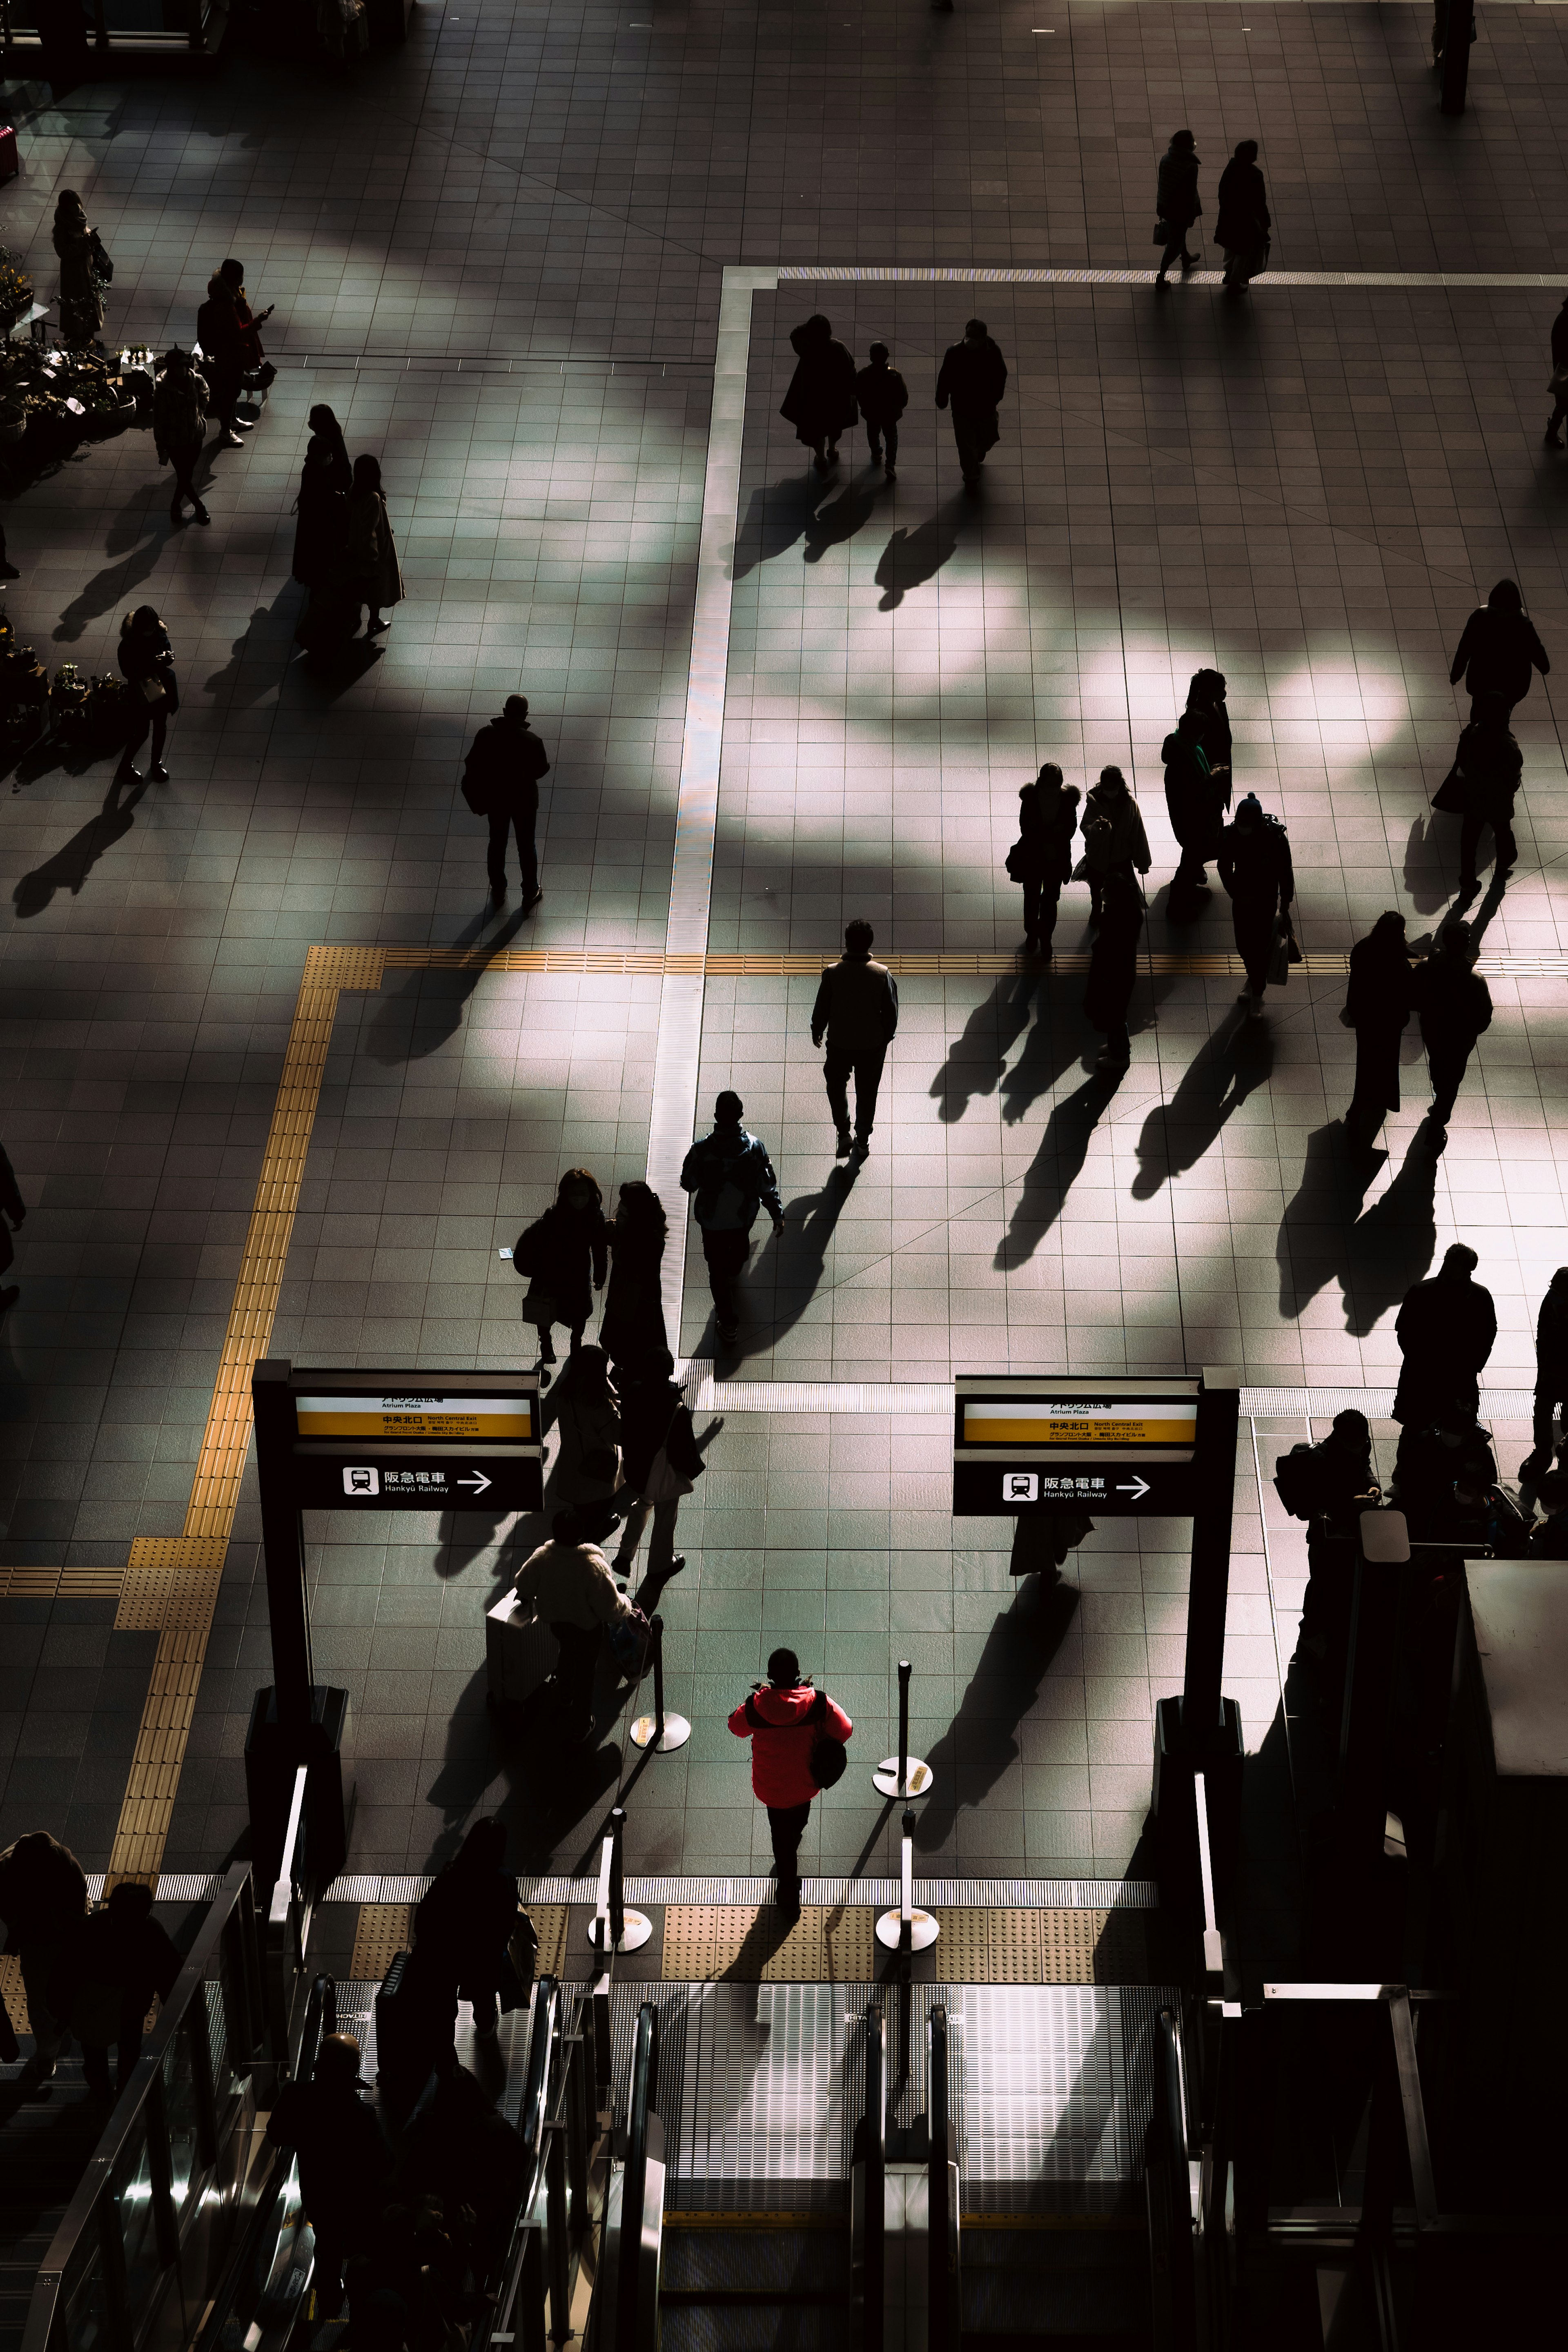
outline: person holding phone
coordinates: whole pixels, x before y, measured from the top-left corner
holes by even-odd
[[[168,720],[178,707],[178,690],[170,636],[154,607],[143,605],[127,613],[121,625],[118,652],[120,668],[132,688],[131,731],[117,772],[116,782],[141,782],[134,757],[152,730],[152,756],[147,773],[150,780],[166,781],[169,772],[163,760]]]

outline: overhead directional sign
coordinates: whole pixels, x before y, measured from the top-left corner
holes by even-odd
[[[444,1372],[426,1380],[406,1372],[294,1369],[292,1374],[295,1438],[289,1454],[300,1507],[445,1510],[472,1508],[492,1515],[542,1506],[542,1465],[537,1373]]]
[[[955,1516],[1007,1516],[1049,1505],[1104,1516],[1191,1513],[1195,1491],[1194,1456],[1200,1381],[1196,1377],[1103,1377],[960,1374],[955,1384],[953,1507]]]

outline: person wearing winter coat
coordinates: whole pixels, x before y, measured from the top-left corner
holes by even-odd
[[[254,428],[254,420],[237,417],[237,402],[246,373],[261,368],[265,356],[258,329],[271,314],[272,305],[258,316],[252,312],[246,291],[242,264],[231,257],[208,279],[207,298],[197,313],[197,334],[206,367],[213,408],[219,420],[222,439],[230,446],[241,446],[243,435]]]
[[[551,765],[541,739],[529,728],[529,700],[521,695],[508,696],[501,714],[479,731],[466,759],[462,788],[468,805],[487,817],[489,834],[487,866],[492,901],[498,906],[507,894],[506,859],[509,836],[515,834],[524,916],[541,902],[536,844],[539,785]]]
[[[1258,166],[1258,142],[1247,138],[1237,144],[1219,180],[1215,240],[1226,256],[1223,282],[1229,290],[1241,290],[1266,263],[1271,225],[1263,176]]]
[[[983,320],[972,318],[966,324],[963,340],[946,350],[934,390],[937,408],[951,410],[954,436],[965,488],[973,494],[985,457],[1000,437],[998,409],[1009,377],[1006,362]]]
[[[153,1890],[145,1884],[123,1879],[111,1889],[104,1905],[88,1918],[73,1960],[74,1988],[70,2020],[81,2045],[84,2075],[89,2089],[100,2096],[110,2095],[108,2044],[116,2043],[116,2088],[123,2092],[141,2053],[144,2021],[153,1996],[167,2001],[182,1966],[181,1954],[163,1927],[152,1918]]]
[[[1179,258],[1184,274],[1201,257],[1186,249],[1186,233],[1201,216],[1203,207],[1197,192],[1200,159],[1196,156],[1194,134],[1184,128],[1174,132],[1158,167],[1156,241],[1163,242],[1164,247],[1154,284],[1164,287],[1170,265]]]
[[[345,572],[356,625],[360,605],[367,605],[366,639],[388,626],[381,608],[404,600],[405,591],[394,541],[378,459],[368,454],[354,459],[347,512]]]
[[[44,1831],[23,1834],[0,1854],[0,1915],[7,1930],[5,1950],[17,1956],[36,2048],[22,2078],[29,2086],[48,2081],[54,2074],[70,2007],[70,1977],[89,1909],[86,1874],[69,1849]]]
[[[1433,952],[1413,975],[1415,1004],[1427,1054],[1433,1097],[1429,1113],[1436,1150],[1441,1150],[1468,1061],[1480,1034],[1491,1024],[1493,1006],[1487,982],[1475,971],[1468,924],[1454,918],[1442,926]]]
[[[1483,829],[1491,827],[1495,846],[1495,880],[1501,882],[1512,869],[1517,858],[1517,845],[1512,828],[1515,798],[1522,774],[1522,753],[1508,724],[1508,707],[1500,696],[1479,697],[1473,706],[1476,715],[1463,730],[1456,751],[1455,767],[1464,782],[1466,803],[1461,824],[1459,889],[1468,892],[1478,888],[1477,854]]]
[[[204,446],[208,387],[192,355],[176,345],[167,352],[158,371],[153,392],[153,422],[155,451],[161,461],[171,466],[175,476],[170,519],[175,530],[184,526],[184,502],[189,499],[196,523],[209,525],[211,518],[192,478]]]
[[[1225,675],[1213,668],[1203,668],[1192,675],[1185,708],[1199,714],[1198,740],[1220,792],[1220,806],[1228,812],[1232,796],[1233,739],[1226,701],[1226,680]]]
[[[651,1517],[653,1528],[642,1591],[647,1607],[650,1586],[656,1591],[686,1566],[685,1556],[674,1550],[679,1502],[706,1469],[682,1390],[673,1379],[674,1361],[668,1349],[648,1353],[625,1383],[622,1395],[622,1433],[626,1491],[637,1498],[627,1511],[614,1564],[616,1574],[630,1578],[640,1540]]]
[[[753,1684],[752,1693],[727,1718],[732,1735],[752,1740],[752,1780],[754,1795],[766,1809],[777,1875],[776,1902],[784,1911],[798,1915],[800,1905],[799,1848],[820,1786],[811,1769],[812,1749],[822,1736],[847,1745],[853,1733],[852,1720],[834,1700],[815,1689],[810,1677],[802,1675],[795,1652],[781,1646],[768,1657],[768,1682]]]
[[[1406,947],[1405,919],[1392,909],[1380,916],[1370,933],[1351,948],[1346,1003],[1340,1019],[1356,1034],[1356,1064],[1352,1098],[1344,1118],[1345,1138],[1360,1150],[1369,1148],[1386,1114],[1400,1109],[1399,1063],[1400,1043],[1414,1005],[1413,972]]]
[[[601,1342],[616,1370],[639,1367],[650,1354],[668,1351],[662,1293],[662,1263],[668,1237],[668,1221],[659,1197],[644,1180],[633,1179],[620,1185],[616,1216],[607,1225],[611,1271],[600,1332]]]
[[[855,381],[857,403],[867,431],[870,461],[874,465],[882,463],[884,440],[886,447],[885,478],[896,479],[896,463],[899,443],[899,421],[908,404],[908,389],[901,373],[890,367],[889,347],[879,341],[869,345],[868,365],[858,373]]]
[[[1391,1417],[1415,1430],[1457,1412],[1471,1424],[1479,1412],[1479,1380],[1496,1341],[1497,1319],[1492,1293],[1472,1278],[1479,1261],[1476,1252],[1461,1243],[1448,1247],[1437,1274],[1413,1286],[1406,1293],[1394,1325],[1403,1360]]]
[[[1233,822],[1221,833],[1216,857],[1221,881],[1231,898],[1234,938],[1246,969],[1247,986],[1244,993],[1250,1017],[1259,1019],[1280,916],[1288,927],[1294,893],[1293,867],[1288,836],[1282,822],[1265,814],[1256,795],[1249,793],[1237,803]]]
[[[852,1151],[862,1160],[868,1154],[887,1050],[898,1027],[899,1007],[897,982],[887,966],[871,959],[874,932],[868,922],[858,919],[846,928],[844,954],[823,971],[810,1022],[814,1048],[827,1041],[824,1069],[826,1092],[836,1125],[839,1156]],[[852,1075],[856,1090],[856,1123],[852,1138],[847,1089]]]
[[[1082,821],[1082,837],[1091,898],[1091,921],[1100,921],[1105,884],[1110,874],[1120,872],[1131,879],[1134,871],[1146,876],[1152,861],[1141,813],[1120,768],[1108,765],[1101,770],[1098,783],[1088,792]]]
[[[295,505],[297,522],[290,575],[301,584],[313,589],[335,578],[342,572],[346,555],[348,496],[353,481],[353,470],[341,427],[331,406],[320,403],[309,410],[310,431]]]
[[[856,373],[852,353],[833,336],[830,320],[817,312],[793,330],[790,340],[798,362],[779,413],[795,426],[797,439],[812,450],[815,467],[820,475],[838,462],[837,446],[842,433],[852,428],[857,420]]]
[[[119,667],[132,690],[129,734],[116,774],[117,782],[141,782],[134,763],[136,753],[152,730],[151,758],[147,773],[151,779],[166,782],[169,772],[163,760],[168,721],[180,704],[170,635],[154,607],[144,604],[127,614],[122,621],[118,649]]]
[[[540,1332],[541,1367],[556,1362],[552,1327],[559,1321],[568,1328],[571,1351],[576,1353],[592,1310],[592,1288],[604,1289],[607,1272],[607,1232],[601,1189],[588,1170],[578,1168],[567,1171],[559,1181],[555,1203],[519,1236],[513,1254],[514,1269],[530,1283],[522,1305],[523,1318],[535,1324]]]
[[[1131,1054],[1128,1010],[1136,978],[1138,943],[1144,918],[1144,902],[1140,886],[1122,871],[1112,871],[1104,881],[1100,921],[1082,1007],[1089,1023],[1104,1034],[1105,1044],[1095,1066],[1102,1072],[1122,1071],[1129,1066]]]
[[[1450,682],[1457,684],[1462,676],[1471,700],[1471,719],[1480,716],[1479,706],[1487,697],[1500,697],[1509,710],[1529,692],[1533,669],[1547,676],[1551,665],[1539,635],[1525,612],[1518,583],[1506,578],[1494,584],[1485,606],[1474,609],[1468,617],[1451,664]]]
[[[444,2025],[456,2020],[458,2000],[470,2001],[475,2032],[482,2039],[494,2039],[498,2029],[500,1997],[508,1977],[509,1946],[526,1915],[521,1911],[516,1876],[506,1868],[507,1831],[504,1822],[493,1815],[480,1818],[470,1826],[456,1856],[437,1874],[413,1912],[414,1958],[421,1985]]]
[[[558,1643],[559,1656],[552,1682],[560,1712],[562,1737],[574,1743],[584,1738],[591,1727],[594,1677],[605,1629],[618,1622],[632,1621],[633,1608],[617,1586],[603,1550],[584,1536],[579,1514],[564,1507],[552,1516],[551,1540],[536,1549],[516,1571],[514,1591],[533,1616],[546,1623]]]
[[[1568,1412],[1568,1267],[1560,1267],[1553,1275],[1540,1308],[1536,1327],[1536,1375],[1533,1403],[1532,1450],[1520,1468],[1521,1483],[1537,1483],[1553,1462],[1553,1419],[1559,1409]]]
[[[58,196],[51,239],[60,263],[59,288],[61,341],[68,349],[88,350],[97,340],[105,320],[104,290],[112,268],[97,231],[88,221],[80,194],[66,189]]]
[[[742,1127],[743,1103],[734,1090],[725,1089],[717,1097],[712,1131],[695,1141],[686,1155],[679,1179],[682,1190],[694,1196],[693,1211],[701,1232],[720,1341],[731,1345],[738,1335],[739,1309],[735,1286],[749,1252],[751,1232],[760,1207],[766,1207],[776,1234],[784,1232],[784,1219],[777,1180],[763,1141]]]
[[[361,2045],[353,2034],[335,2033],[323,2037],[310,2081],[285,2080],[276,2095],[267,2127],[268,2141],[297,2153],[301,2204],[315,2233],[315,2282],[319,2316],[330,2320],[342,2305],[343,2263],[369,2252],[393,2168],[392,2153],[377,2113],[359,2100]]]
[[[552,1475],[552,1492],[558,1503],[584,1510],[608,1503],[621,1484],[621,1415],[619,1400],[609,1376],[609,1360],[604,1348],[584,1343],[574,1353],[554,1396],[553,1417],[560,1445]]]
[[[1167,811],[1182,855],[1172,884],[1172,899],[1193,896],[1205,887],[1205,860],[1215,853],[1222,821],[1222,788],[1213,776],[1203,744],[1204,715],[1190,707],[1182,713],[1176,729],[1165,737],[1162,748]]]
[[[1019,790],[1019,837],[1008,854],[1005,868],[1011,879],[1023,885],[1026,950],[1050,955],[1062,887],[1071,877],[1073,864],[1071,845],[1077,827],[1080,795],[1077,788],[1065,786],[1060,767],[1049,762],[1043,764],[1036,780]]]

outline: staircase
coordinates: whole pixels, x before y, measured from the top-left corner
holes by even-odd
[[[33,2090],[22,2087],[20,2063],[0,2070],[0,2352],[19,2352],[36,2276],[104,2127],[106,2105],[87,2095],[79,2050],[71,2058],[61,2057],[51,2083]],[[32,2054],[30,2036],[20,2037],[24,2061]]]

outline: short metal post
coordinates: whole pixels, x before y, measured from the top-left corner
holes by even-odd
[[[917,1817],[912,1810],[906,1810],[902,1818],[903,1831],[900,1852],[900,1899],[899,1908],[881,1914],[876,1924],[876,1938],[886,1948],[908,1953],[926,1950],[938,1939],[939,1924],[929,1913],[915,1909],[912,1892],[912,1834]]]
[[[598,1895],[595,1913],[588,1927],[589,1942],[608,1960],[610,1953],[639,1949],[652,1938],[652,1922],[640,1911],[626,1911],[624,1901],[623,1838],[626,1817],[625,1808],[618,1805],[612,1809],[609,1829],[602,1843]]]
[[[927,1793],[931,1787],[933,1776],[928,1763],[909,1755],[909,1694],[912,1667],[911,1661],[899,1661],[899,1751],[896,1758],[886,1758],[873,1772],[873,1784],[882,1795],[907,1799]]]
[[[654,1714],[639,1716],[631,1725],[629,1738],[640,1748],[652,1748],[655,1753],[668,1753],[682,1747],[691,1737],[690,1721],[678,1714],[666,1714],[664,1693],[662,1652],[663,1621],[658,1613],[651,1619],[650,1638],[655,1689]]]
[[[1198,1491],[1194,1517],[1181,1729],[1187,1756],[1197,1761],[1220,1744],[1223,1723],[1221,1688],[1226,1622],[1240,1390],[1235,1375],[1205,1370],[1195,1418],[1194,1469]]]
[[[573,2333],[570,2305],[570,2252],[567,2229],[566,2131],[560,2124],[546,2126],[546,2199],[547,2259],[552,2339],[560,2346],[569,2342]]]
[[[620,1948],[625,1930],[623,1840],[626,1816],[625,1808],[617,1805],[611,1812],[611,1858],[608,1914],[612,1948]]]
[[[594,1983],[592,1992],[596,2113],[608,2113],[613,2106],[613,2036],[611,2012],[611,1979],[606,1954],[605,1969]]]
[[[863,2352],[882,2352],[884,2336],[886,2190],[886,2102],[884,2023],[880,2005],[872,2004],[866,2012],[865,2104],[864,2198],[862,2241]]]

